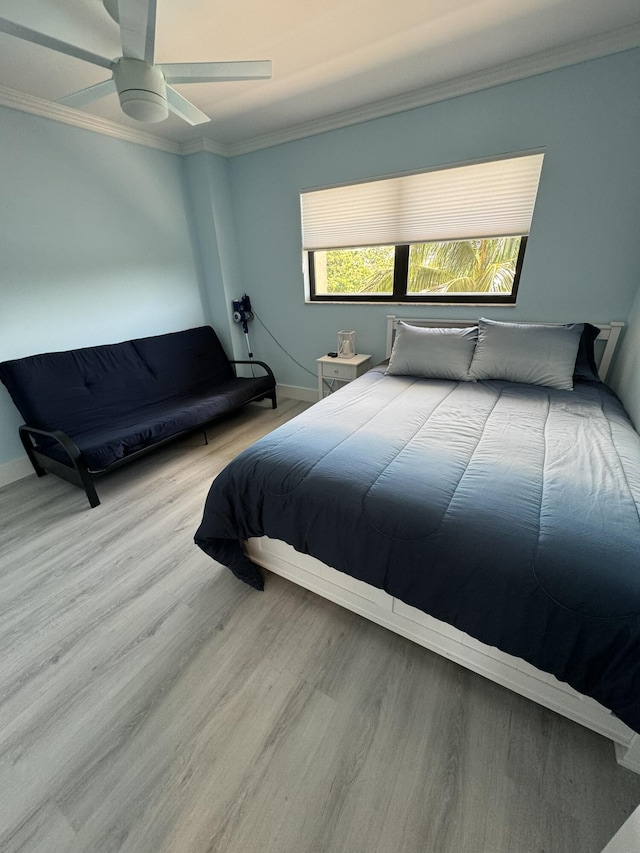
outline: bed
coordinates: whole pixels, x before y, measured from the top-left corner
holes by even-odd
[[[622,324],[584,325],[505,324],[487,320],[445,324],[389,317],[387,332],[389,363],[378,366],[242,452],[212,483],[196,539],[198,546],[255,588],[263,588],[262,567],[284,576],[612,739],[620,763],[640,773],[640,442],[618,398],[598,378],[595,357],[600,341],[605,345],[598,371],[605,378]]]

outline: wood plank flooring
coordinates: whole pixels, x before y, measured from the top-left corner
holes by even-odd
[[[211,479],[241,449],[307,406],[285,399],[276,411],[254,405],[210,429],[208,447],[197,434],[100,480],[101,506],[91,511],[82,492],[55,477],[27,478],[0,491],[0,851],[8,853],[389,853],[598,853],[640,801],[640,778],[616,765],[612,745],[604,739],[272,574],[263,594],[248,588],[194,547],[193,538]]]

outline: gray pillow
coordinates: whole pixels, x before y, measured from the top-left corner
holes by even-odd
[[[436,378],[454,380],[466,380],[476,344],[478,329],[474,327],[461,329],[455,328],[434,328],[413,326],[400,322],[397,328],[389,364],[386,373],[392,375],[409,375],[426,378]]]
[[[497,379],[546,386],[566,390],[573,390],[573,376],[578,348],[584,324],[558,325],[506,323],[480,318],[478,340],[468,376],[474,380]]]

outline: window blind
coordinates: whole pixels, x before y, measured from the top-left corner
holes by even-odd
[[[308,191],[301,194],[303,250],[313,250],[528,235],[529,233],[544,154],[532,154],[343,186]]]

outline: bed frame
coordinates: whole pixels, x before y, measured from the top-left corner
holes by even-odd
[[[615,745],[617,761],[625,767],[640,774],[640,736],[594,700],[580,694],[564,683],[519,659],[479,642],[463,632],[412,607],[378,589],[331,568],[312,557],[299,553],[285,543],[265,537],[247,540],[247,554],[253,562],[397,633],[612,740]],[[602,329],[598,339],[604,342],[604,349],[599,355],[599,374],[605,380],[624,323],[597,324]],[[474,326],[476,321],[453,321],[417,320],[412,318],[404,321],[414,325],[460,327]],[[390,314],[387,318],[387,357],[391,351],[394,334],[400,319]]]

